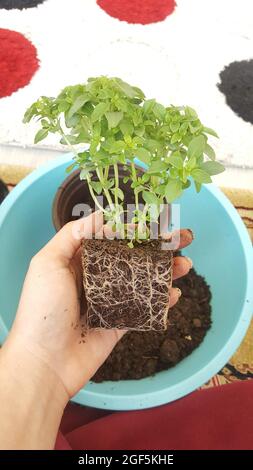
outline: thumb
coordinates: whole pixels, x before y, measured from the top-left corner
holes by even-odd
[[[103,214],[100,210],[96,212],[89,215],[89,216],[67,224],[49,241],[41,251],[41,254],[46,255],[57,258],[61,261],[66,265],[70,262],[81,245],[82,239],[85,238],[87,239],[92,238],[92,234],[96,233],[100,230],[103,225]]]

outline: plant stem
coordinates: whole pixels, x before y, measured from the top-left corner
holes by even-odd
[[[107,181],[108,180],[109,170],[109,166],[106,166],[104,173],[104,180]]]
[[[118,196],[117,191],[119,188],[119,178],[118,167],[117,162],[114,166],[115,186],[115,201],[116,215],[115,213],[116,221],[116,226],[118,231],[118,228],[123,239],[124,237],[125,239],[125,227],[123,222],[123,224],[121,223],[120,212],[120,207],[119,200]]]
[[[78,157],[78,153],[74,147],[69,141],[67,137],[64,133],[61,127],[60,128],[60,133],[64,139],[66,143],[70,149],[74,154],[77,159]]]
[[[86,177],[89,188],[90,193],[93,200],[95,204],[103,213],[107,214],[107,211],[102,207],[97,198],[90,184],[91,180],[90,176],[88,174],[87,177]],[[71,143],[69,141],[67,137],[64,133],[62,129],[60,127],[60,132],[62,136],[65,140],[67,144],[76,157],[78,158],[78,153]]]
[[[88,174],[87,177],[86,177],[89,188],[90,193],[92,198],[96,205],[103,213],[108,214],[108,213],[100,204],[95,194],[93,189],[90,184],[91,180],[90,176]]]
[[[149,205],[146,203],[143,210],[142,215],[142,220],[140,222],[140,227],[138,223],[138,235],[143,233],[143,229],[145,225],[147,231],[147,224],[146,219],[147,213],[149,209]]]
[[[106,181],[104,179],[101,175],[98,167],[96,170],[96,172],[98,177],[100,182],[101,182],[103,189],[103,191],[106,197],[110,207],[110,209],[113,213],[114,209],[114,205],[108,189],[105,188],[104,185]]]
[[[132,176],[132,180],[135,182],[137,182],[137,177],[135,165],[132,161],[131,166]],[[138,190],[137,192],[135,187],[134,191],[135,199],[135,203],[136,209],[138,212],[139,208],[138,193]]]
[[[119,180],[118,169],[118,165],[116,164],[114,164],[114,168],[115,182],[115,190],[116,188],[115,196],[115,200],[116,212],[118,208],[118,196],[117,191],[119,188]]]

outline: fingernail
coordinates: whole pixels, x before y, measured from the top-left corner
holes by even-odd
[[[190,266],[190,269],[192,269],[193,265],[193,261],[191,260],[192,259],[186,256],[185,257],[185,258],[188,262]]]
[[[195,235],[193,231],[189,228],[187,230],[191,235],[193,241],[195,239]]]
[[[180,298],[182,294],[182,291],[178,288],[176,288],[176,289],[178,293],[178,297]]]

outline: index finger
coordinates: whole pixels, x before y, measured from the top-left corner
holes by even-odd
[[[162,234],[162,238],[164,241],[168,241],[172,240],[173,233],[178,235],[178,246],[173,247],[173,250],[179,250],[184,248],[191,244],[194,239],[194,234],[192,230],[190,229],[181,229],[181,230],[173,232]]]

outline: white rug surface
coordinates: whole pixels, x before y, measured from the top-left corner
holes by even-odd
[[[95,0],[48,0],[38,7],[21,11],[17,10],[0,10],[0,27],[22,32],[37,48],[40,61],[40,68],[29,85],[8,97],[0,99],[0,143],[32,146],[35,126],[22,125],[22,117],[25,110],[40,95],[56,95],[65,85],[83,82],[90,76],[105,74],[111,76],[118,76],[142,88],[148,97],[155,97],[165,104],[189,104],[199,112],[201,120],[208,126],[216,129],[221,139],[215,143],[218,158],[230,166],[253,168],[253,126],[236,115],[226,104],[224,95],[218,90],[219,74],[224,67],[233,61],[253,58],[253,0],[177,0],[176,11],[163,22],[147,25],[131,25],[113,18],[100,9]],[[44,145],[54,149],[60,148],[52,136]]]

